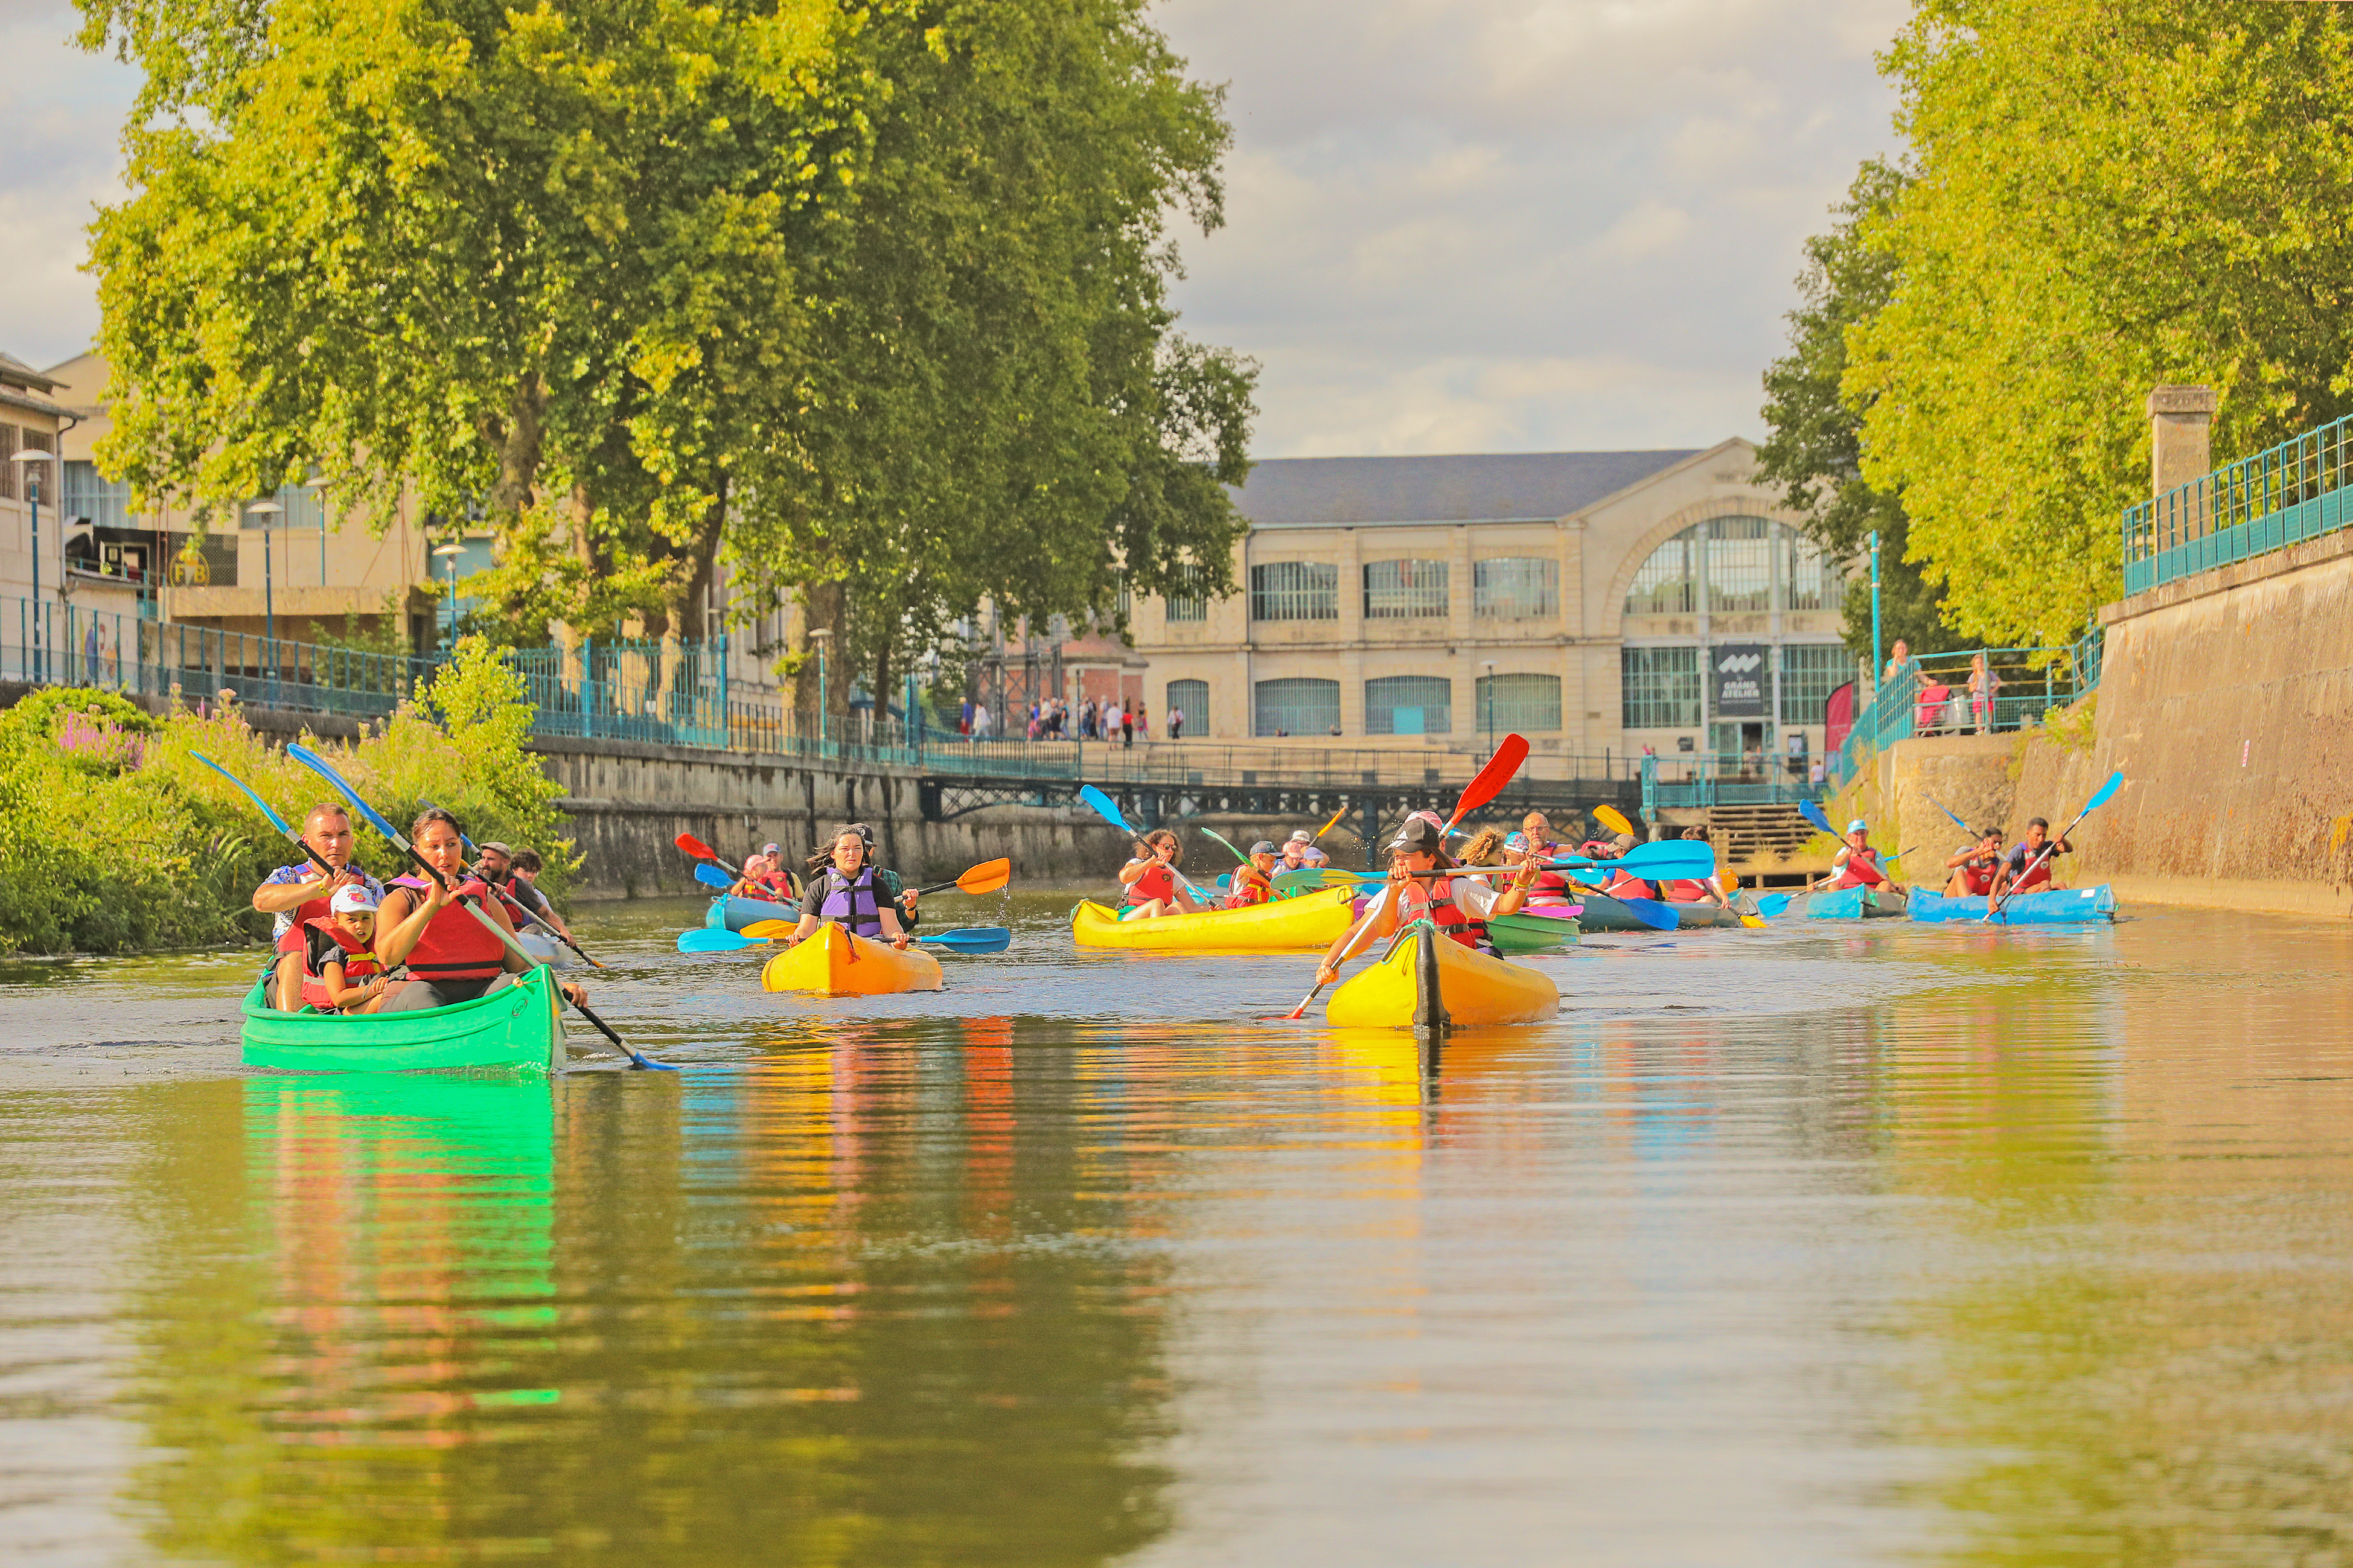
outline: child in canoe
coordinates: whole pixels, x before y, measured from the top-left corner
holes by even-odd
[[[1272,841],[1261,840],[1252,846],[1247,860],[1231,874],[1231,885],[1225,902],[1229,909],[1249,908],[1272,901],[1277,896],[1272,879],[1276,872],[1279,852]]]
[[[305,921],[305,961],[301,994],[303,1002],[317,1012],[362,1015],[375,1012],[392,984],[372,948],[380,900],[364,886],[345,886],[333,895],[330,915]]]
[[[1181,847],[1174,832],[1156,828],[1134,844],[1137,854],[1117,874],[1124,891],[1119,919],[1148,919],[1177,912],[1205,912],[1176,872],[1181,858]]]

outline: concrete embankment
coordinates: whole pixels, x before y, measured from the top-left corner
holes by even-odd
[[[1835,807],[1894,825],[1905,846],[1923,845],[1905,869],[1916,881],[1941,879],[1940,861],[1963,837],[1931,802],[1941,802],[1971,824],[2000,820],[2015,841],[2029,816],[2042,816],[2059,829],[2114,771],[2127,782],[2073,837],[2080,854],[2064,879],[2073,884],[2113,883],[2121,900],[2344,918],[2353,913],[2353,532],[2342,532],[2178,582],[2107,607],[2103,682],[2094,699],[2025,735],[1913,739],[1886,749]]]

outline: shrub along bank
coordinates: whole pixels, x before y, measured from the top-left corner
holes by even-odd
[[[52,688],[32,694],[0,715],[0,951],[111,952],[264,939],[270,921],[249,908],[252,889],[270,868],[295,857],[290,847],[233,787],[195,758],[201,752],[243,780],[290,823],[333,795],[322,781],[251,731],[234,704],[182,706],[159,720],[108,691]],[[561,792],[523,749],[533,711],[520,679],[481,641],[469,638],[411,700],[346,748],[311,740],[379,811],[403,828],[426,801],[456,812],[472,837],[539,848],[547,862],[542,887],[559,898],[574,864],[555,801]],[[396,850],[364,826],[358,829],[358,863],[382,878],[406,869]]]

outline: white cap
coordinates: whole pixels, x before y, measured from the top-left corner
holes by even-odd
[[[332,901],[332,910],[335,913],[367,912],[374,914],[379,907],[376,895],[363,884],[352,884],[338,889]]]
[[[1849,834],[1867,831],[1867,824],[1863,819],[1858,818],[1851,821],[1845,831]]]

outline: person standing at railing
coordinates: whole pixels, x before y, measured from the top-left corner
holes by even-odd
[[[1134,743],[1135,725],[1134,715],[1123,700],[1119,716],[1118,728],[1122,740],[1123,749],[1132,749]]]
[[[1169,739],[1173,742],[1181,740],[1182,730],[1186,720],[1186,716],[1181,707],[1172,707],[1168,719]]]
[[[1990,733],[1995,730],[1995,695],[2002,682],[1990,671],[1987,654],[1981,650],[1973,655],[1968,688],[1974,726],[1978,734]]]
[[[1906,640],[1900,638],[1894,642],[1881,679],[1881,695],[1892,691],[1901,692],[1898,701],[1908,703],[1915,700],[1925,679],[1919,661],[1913,657]]]

